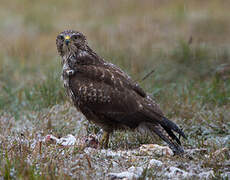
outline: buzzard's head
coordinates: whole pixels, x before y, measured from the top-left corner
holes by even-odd
[[[57,49],[60,56],[62,56],[62,57],[71,53],[74,53],[78,52],[79,49],[85,49],[83,48],[87,45],[86,38],[82,33],[75,31],[71,30],[67,30],[62,32],[57,36],[56,41]]]

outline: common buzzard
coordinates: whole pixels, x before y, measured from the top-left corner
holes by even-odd
[[[56,43],[58,52],[62,59],[63,70],[62,75],[64,81],[64,85],[69,95],[77,109],[83,113],[88,120],[94,123],[102,128],[104,132],[100,142],[102,147],[107,147],[109,138],[109,134],[118,129],[136,129],[147,132],[152,138],[156,134],[168,144],[175,154],[179,154],[184,152],[179,139],[174,133],[174,131],[185,138],[185,135],[181,129],[174,123],[166,118],[153,99],[146,94],[143,89],[122,70],[113,64],[107,62],[99,56],[89,47],[85,36],[79,32],[71,30],[67,30],[57,35]]]

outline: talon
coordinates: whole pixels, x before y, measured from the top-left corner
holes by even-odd
[[[106,148],[104,149],[108,148],[109,136],[109,132],[105,131],[104,132],[100,141],[100,147],[102,148]]]

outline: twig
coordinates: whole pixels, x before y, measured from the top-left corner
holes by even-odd
[[[193,41],[193,37],[191,35],[190,38],[188,40],[188,45],[191,45]]]
[[[91,160],[90,162],[90,157],[86,154],[85,153],[86,160],[87,158],[88,166],[91,170],[92,169]]]
[[[148,78],[151,74],[154,74],[152,73],[156,70],[153,69],[143,77],[141,81],[142,82]]]

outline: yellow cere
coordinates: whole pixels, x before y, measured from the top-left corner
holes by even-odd
[[[70,38],[71,37],[67,35],[66,37],[65,35],[65,40],[69,40]]]

